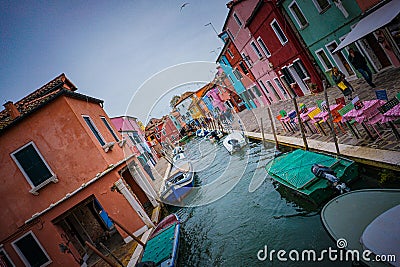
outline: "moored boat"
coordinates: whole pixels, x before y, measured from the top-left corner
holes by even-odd
[[[162,200],[168,204],[177,204],[183,200],[194,186],[194,174],[191,163],[187,161],[180,161],[175,163],[171,171],[168,179],[166,180],[164,189],[160,196]]]
[[[388,265],[400,266],[398,260],[400,257],[400,229],[399,225],[400,217],[400,189],[366,189],[354,191],[338,196],[327,203],[323,208],[321,212],[321,219],[326,230],[333,239],[337,241],[337,245],[348,250],[357,250],[360,256],[360,260],[369,266],[389,266]],[[375,261],[375,255],[384,255],[386,260],[380,261]],[[370,250],[368,260],[362,257],[364,251]],[[393,262],[394,256],[397,262]]]
[[[243,134],[239,132],[234,132],[228,135],[227,135],[223,142],[224,147],[228,150],[228,152],[232,154],[233,153],[239,150],[243,147],[247,145],[247,141]]]
[[[329,155],[302,150],[295,150],[295,151],[282,154],[273,159],[266,165],[266,169],[269,175],[275,180],[281,184],[294,190],[304,196],[308,199],[318,204],[322,203],[334,194],[337,188],[340,191],[347,191],[347,184],[358,178],[358,166],[354,161],[340,157],[334,157]],[[316,167],[321,169],[315,173],[312,172]],[[334,179],[330,179],[333,175]]]
[[[178,253],[179,239],[180,227],[180,223],[179,219],[176,214],[170,214],[159,223],[151,235],[149,239],[146,244],[141,261],[142,264],[147,263],[151,264],[152,262],[153,266],[168,267],[176,266],[177,257]]]

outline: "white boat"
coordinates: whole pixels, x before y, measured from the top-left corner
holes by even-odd
[[[199,137],[205,137],[209,132],[208,130],[204,129],[200,129],[196,131],[196,136]]]
[[[191,163],[187,161],[177,161],[174,165],[171,171],[168,179],[166,180],[164,189],[161,194],[161,199],[167,203],[172,205],[177,204],[182,201],[185,196],[190,192],[194,185],[194,174]]]
[[[176,146],[173,150],[173,156],[175,156],[179,154],[184,152],[184,151],[183,147],[179,146]]]
[[[400,189],[366,189],[364,190],[359,190],[340,195],[327,203],[321,211],[321,219],[326,230],[337,243],[338,247],[353,251],[358,251],[358,255],[363,255],[363,252],[367,250],[372,253],[368,253],[370,261],[360,256],[360,261],[369,266],[400,266],[399,260],[400,256]],[[376,255],[394,255],[397,261],[393,262],[393,258],[385,257],[388,261],[374,261]]]
[[[184,153],[180,153],[176,154],[173,158],[173,162],[175,162],[185,159],[185,157]]]
[[[228,150],[228,152],[232,154],[233,153],[236,151],[240,150],[243,147],[247,145],[247,141],[243,134],[239,132],[233,132],[226,137],[223,142],[224,147]]]

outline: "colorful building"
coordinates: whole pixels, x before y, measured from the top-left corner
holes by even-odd
[[[275,97],[273,100],[287,99],[290,95],[286,91],[281,89],[283,87],[281,81],[285,82],[285,88],[291,88],[297,96],[301,96],[316,92],[322,91],[322,81],[307,53],[309,52],[302,45],[285,19],[281,11],[273,1],[260,0],[247,21],[246,24],[252,36],[250,43],[254,53],[249,53],[250,58],[252,58],[254,63],[251,70],[255,75],[258,80],[260,85],[269,93],[270,98]],[[288,91],[293,94],[292,90]]]
[[[77,87],[62,74],[16,103],[10,101],[5,104],[5,110],[0,112],[0,163],[2,171],[0,192],[2,196],[2,212],[8,216],[1,216],[0,223],[1,252],[11,266],[77,266],[92,259],[87,243],[94,245],[106,238],[128,242],[133,239],[113,223],[112,218],[116,220],[135,236],[139,236],[154,225],[150,218],[153,207],[158,205],[153,196],[141,187],[143,179],[147,179],[145,173],[139,168],[133,155],[124,155],[124,143],[102,107],[103,101],[95,98],[77,93]]]

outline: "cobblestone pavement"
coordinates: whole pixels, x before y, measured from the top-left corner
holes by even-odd
[[[371,88],[362,77],[350,82],[355,90],[353,97],[358,96],[362,100],[367,100],[376,99],[375,90],[379,89],[383,89],[387,90],[389,100],[397,95],[400,91],[400,68],[391,68],[374,75],[374,82],[377,88]],[[344,133],[338,129],[336,132],[339,143],[391,150],[400,151],[400,143],[395,137],[390,128],[386,125],[378,125],[377,129],[383,138],[379,138],[375,132],[371,129],[371,134],[372,132],[375,139],[371,140],[361,125],[357,125],[357,128],[361,134],[360,139],[356,139],[348,130]],[[260,122],[262,118],[265,133],[272,133],[272,129],[266,107],[250,110],[246,110],[234,115],[239,116],[245,131],[261,132]],[[276,129],[278,135],[292,136],[301,138],[301,131],[286,133],[283,129],[281,124],[276,118],[280,110],[286,110],[287,113],[294,109],[293,100],[287,99],[271,105],[272,116]],[[316,100],[324,100],[324,92],[297,98],[297,103],[304,103],[308,107],[316,106]],[[312,133],[308,130],[306,134],[307,139],[315,139],[321,141],[333,141],[328,126],[324,125],[326,136],[316,133]],[[327,89],[330,105],[335,104],[335,99],[343,96],[341,92],[335,85]],[[238,122],[238,117],[236,117],[232,126],[235,129],[240,129]],[[400,130],[399,124],[396,124],[397,129]],[[349,102],[346,98],[346,104]]]

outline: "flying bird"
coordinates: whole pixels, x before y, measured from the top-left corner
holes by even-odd
[[[185,3],[180,7],[180,11],[182,11],[182,9],[190,3],[187,2]]]

